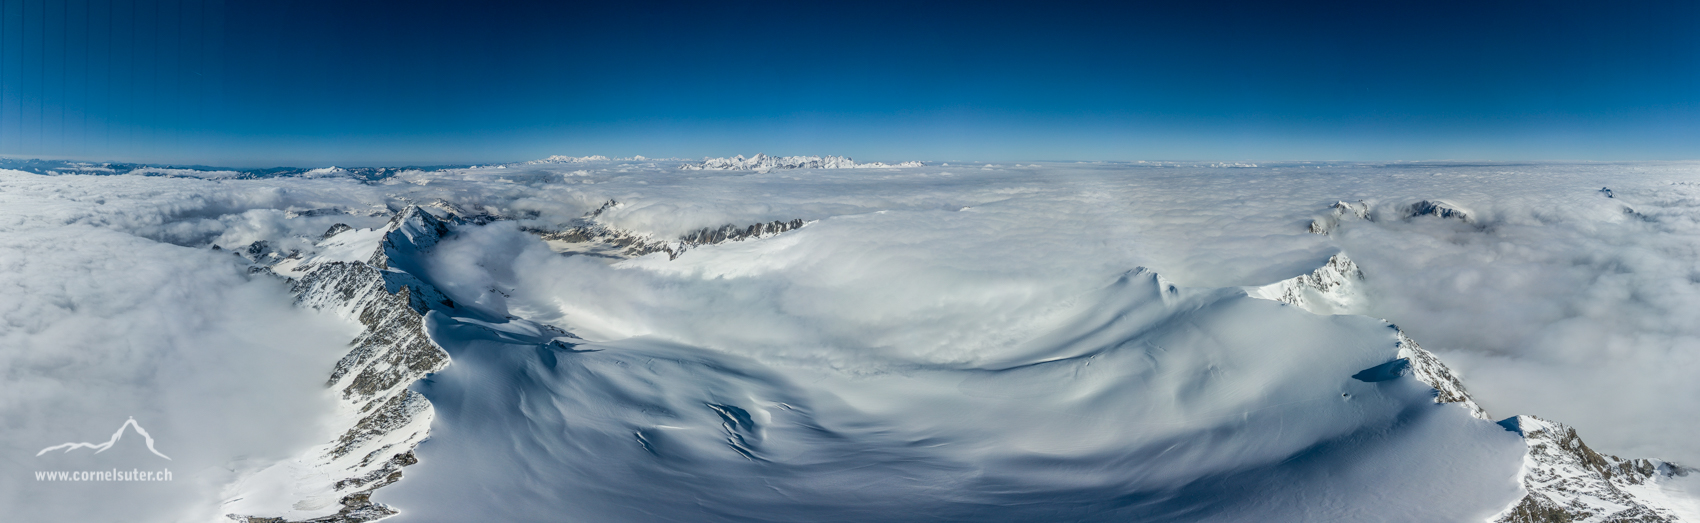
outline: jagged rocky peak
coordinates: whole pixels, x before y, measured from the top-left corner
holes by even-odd
[[[1438,200],[1422,200],[1400,207],[1401,213],[1404,218],[1409,219],[1424,216],[1434,216],[1444,219],[1457,219],[1467,223],[1474,223],[1471,214],[1454,204]]]
[[[1526,496],[1494,518],[1497,523],[1594,522],[1672,522],[1680,520],[1666,508],[1650,502],[1642,493],[1662,480],[1689,474],[1693,469],[1662,461],[1645,459],[1626,459],[1599,453],[1588,447],[1570,426],[1532,416],[1525,415],[1508,418],[1497,423],[1522,436],[1528,450],[1518,479],[1527,491]]]
[[[232,250],[233,253],[253,264],[248,271],[252,273],[283,261],[300,257],[302,252],[298,249],[284,249],[266,240],[257,240],[244,247]]]
[[[1344,253],[1336,253],[1323,266],[1310,273],[1267,285],[1245,288],[1246,292],[1253,297],[1278,301],[1299,307],[1313,313],[1327,315],[1361,313],[1360,292],[1357,284],[1364,279],[1363,271]]]
[[[1309,223],[1308,232],[1315,234],[1330,234],[1343,219],[1359,219],[1369,221],[1374,221],[1369,205],[1361,200],[1355,203],[1343,201],[1338,201],[1330,206],[1328,214],[1314,219]]]
[[[1360,219],[1371,220],[1370,209],[1368,204],[1361,200],[1354,203],[1343,201],[1338,201],[1330,207],[1335,216],[1343,216],[1350,215]]]
[[[684,170],[748,170],[764,172],[777,169],[837,169],[860,168],[896,168],[919,167],[925,164],[918,161],[910,161],[888,164],[878,162],[858,163],[847,157],[833,156],[798,156],[774,157],[759,153],[749,158],[739,155],[732,158],[706,158],[700,163],[689,163],[679,166]]]
[[[442,198],[436,198],[425,206],[435,208],[451,215],[464,217],[471,214],[459,205]]]
[[[1306,228],[1309,233],[1326,235],[1330,234],[1343,222],[1353,220],[1376,221],[1377,215],[1370,204],[1361,200],[1356,203],[1340,201],[1330,205],[1328,214],[1313,218]],[[1424,216],[1433,216],[1444,219],[1456,219],[1466,223],[1475,224],[1476,220],[1472,213],[1455,204],[1441,200],[1425,200],[1399,206],[1394,210],[1401,219],[1408,220]]]
[[[607,211],[623,207],[623,204],[615,200],[611,199],[606,202],[597,208],[584,214],[582,218],[589,219],[595,218]]]
[[[587,254],[618,259],[640,256],[660,252],[668,253],[669,259],[676,259],[692,247],[768,237],[803,227],[811,222],[799,219],[742,225],[728,224],[717,227],[707,227],[686,233],[672,240],[655,239],[652,235],[625,230],[602,223],[598,220],[605,212],[623,207],[621,202],[610,200],[597,208],[588,212],[569,226],[556,230],[529,228],[524,230],[538,235],[564,254]]]
[[[399,252],[411,251],[415,252],[430,248],[450,232],[450,222],[435,216],[416,205],[409,205],[394,216],[386,226],[386,233],[378,249],[367,262],[380,269],[388,269],[391,259]]]
[[[679,243],[692,246],[714,244],[730,241],[741,241],[747,239],[769,236],[803,227],[807,223],[801,219],[794,219],[789,221],[774,221],[766,223],[758,223],[740,227],[732,224],[727,224],[717,228],[704,228],[682,235],[679,239]]]
[[[539,213],[535,211],[522,211],[514,215],[507,214],[503,210],[486,205],[476,204],[458,204],[442,198],[437,198],[422,207],[430,209],[435,209],[442,212],[444,217],[452,221],[482,225],[497,221],[519,218],[535,218]]]
[[[336,223],[327,229],[326,232],[321,235],[320,240],[328,239],[340,233],[354,229],[350,226],[343,223]]]

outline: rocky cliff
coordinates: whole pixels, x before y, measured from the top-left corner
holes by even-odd
[[[417,462],[412,449],[428,435],[433,413],[431,403],[407,387],[415,381],[449,365],[449,357],[423,330],[423,314],[434,309],[453,309],[454,303],[408,270],[416,270],[416,259],[450,232],[453,222],[436,218],[414,205],[395,215],[385,228],[359,238],[361,231],[333,229],[319,246],[323,251],[271,266],[276,274],[290,279],[299,305],[330,311],[365,326],[329,375],[326,385],[338,392],[340,435],[296,458],[262,473],[295,475],[299,500],[287,507],[272,507],[271,514],[229,514],[232,519],[249,523],[272,523],[290,521],[289,515],[335,511],[327,515],[296,520],[317,523],[355,523],[382,518],[395,513],[394,509],[369,501],[372,491],[401,479],[402,468]],[[353,260],[363,246],[369,254]]]

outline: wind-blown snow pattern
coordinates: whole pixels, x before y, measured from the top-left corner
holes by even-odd
[[[260,445],[199,447],[209,429],[182,398],[145,417],[179,464],[175,512],[149,505],[136,519],[257,522],[562,521],[1691,521],[1700,511],[1687,464],[1700,454],[1685,430],[1700,405],[1648,395],[1690,391],[1688,347],[1691,214],[1700,176],[1692,164],[1572,165],[1167,164],[952,164],[869,170],[835,157],[690,162],[589,156],[470,168],[297,170],[278,175],[0,173],[0,213],[0,262],[34,276],[14,282],[25,301],[0,303],[0,363],[44,373],[61,366],[50,348],[70,331],[31,323],[31,314],[78,314],[98,301],[53,310],[63,289],[123,298],[124,279],[45,274],[22,253],[53,252],[52,239],[109,238],[157,266],[179,258],[223,265],[199,273],[254,288],[242,301],[195,306],[198,294],[152,291],[156,302],[183,304],[195,319],[158,332],[124,316],[89,323],[163,336],[276,323],[300,333],[296,356],[243,367],[249,354],[195,341],[186,354],[244,370],[253,392],[200,372],[127,394],[168,398],[180,386],[257,404],[287,390],[301,399],[288,410],[227,411],[234,426],[310,427]],[[103,459],[114,454],[37,452],[83,433],[51,424],[100,407],[70,400],[76,375],[54,374],[56,382],[0,381],[0,396],[63,405],[48,416],[0,402],[0,415],[44,432],[0,460]],[[0,505],[67,499],[39,486],[0,477]],[[28,506],[26,519],[112,519],[97,506]],[[1552,337],[1506,338],[1541,327],[1604,343],[1613,359]],[[148,364],[102,369],[94,359],[78,367],[113,381]],[[1626,338],[1616,307],[1634,311],[1640,337]],[[1598,387],[1555,387],[1525,376],[1540,375]],[[1673,373],[1630,366],[1652,354]]]

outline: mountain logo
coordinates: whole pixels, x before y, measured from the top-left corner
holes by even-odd
[[[156,450],[154,440],[148,432],[135,421],[131,416],[105,443],[95,444],[84,442],[69,442],[44,448],[37,453],[38,457],[50,451],[62,449],[67,453],[78,448],[89,448],[96,449],[96,454],[106,451],[115,445],[122,437],[126,429],[133,427],[136,432],[145,439],[146,446],[150,452],[164,459],[171,460],[171,458]]]

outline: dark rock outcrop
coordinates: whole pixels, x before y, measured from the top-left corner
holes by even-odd
[[[704,228],[684,234],[671,241],[657,240],[650,236],[617,228],[598,222],[597,218],[609,210],[619,208],[620,202],[610,200],[598,208],[587,213],[574,224],[558,230],[524,229],[546,240],[573,243],[598,243],[611,247],[610,251],[616,252],[625,257],[635,257],[660,252],[668,253],[669,259],[675,259],[693,247],[766,237],[801,228],[809,223],[801,219],[744,225],[726,224],[719,227]]]

